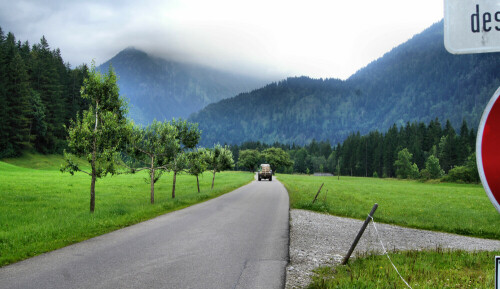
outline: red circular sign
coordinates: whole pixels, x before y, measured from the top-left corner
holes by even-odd
[[[499,213],[500,211],[500,97],[500,87],[490,100],[482,116],[478,131],[476,150],[478,169],[483,186],[488,196]]]

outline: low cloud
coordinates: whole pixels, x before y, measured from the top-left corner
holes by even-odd
[[[219,0],[205,1],[199,0],[163,2],[158,0],[132,1],[4,1],[0,5],[0,25],[4,31],[12,31],[20,41],[28,40],[32,44],[38,42],[42,35],[46,36],[52,48],[61,48],[63,58],[74,66],[94,60],[99,64],[104,62],[126,47],[133,46],[160,57],[174,60],[198,63],[226,70],[268,78],[302,75],[317,77],[347,78],[357,70],[443,17],[442,3],[434,0],[427,0],[411,3],[399,0],[365,1],[285,1],[239,1]]]

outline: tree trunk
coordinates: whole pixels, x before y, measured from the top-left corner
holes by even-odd
[[[199,179],[197,174],[196,176],[197,182],[198,193],[200,193]]]
[[[93,213],[95,209],[95,192],[96,174],[96,167],[95,169],[96,163],[95,165],[96,159],[96,153],[95,149],[96,145],[96,141],[94,137],[94,152],[93,150],[92,155],[91,168],[92,166],[91,179],[90,198],[90,212]]]
[[[150,200],[151,204],[154,204],[154,180],[155,173],[154,166],[154,157],[151,157],[151,167],[150,171],[151,177],[151,190],[150,195],[151,193]]]
[[[96,104],[95,123],[93,141],[93,147],[91,165],[92,174],[91,175],[92,179],[91,179],[90,200],[90,212],[94,214],[95,206],[95,192],[96,172],[96,164],[97,142],[97,138],[98,116],[98,103]]]
[[[95,189],[96,177],[95,170],[93,167],[92,172],[91,186],[90,193],[90,212],[93,213],[94,213],[95,207]]]
[[[211,189],[213,189],[214,185],[215,176],[216,172],[216,169],[214,169],[213,173],[213,177]]]
[[[177,171],[174,171],[173,180],[172,195],[172,199],[176,198],[175,197],[175,191],[176,181],[176,177]]]

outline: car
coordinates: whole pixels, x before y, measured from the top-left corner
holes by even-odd
[[[260,169],[258,173],[258,181],[261,181],[261,179],[269,179],[269,181],[272,181],[272,172],[271,168],[269,164],[261,164]]]

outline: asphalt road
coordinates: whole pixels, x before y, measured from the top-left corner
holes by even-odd
[[[289,201],[287,193],[282,184],[275,180],[269,181],[254,182],[218,198],[129,227],[8,266],[0,268],[0,288],[192,288],[283,288],[285,280],[285,268],[288,261],[289,229]]]

